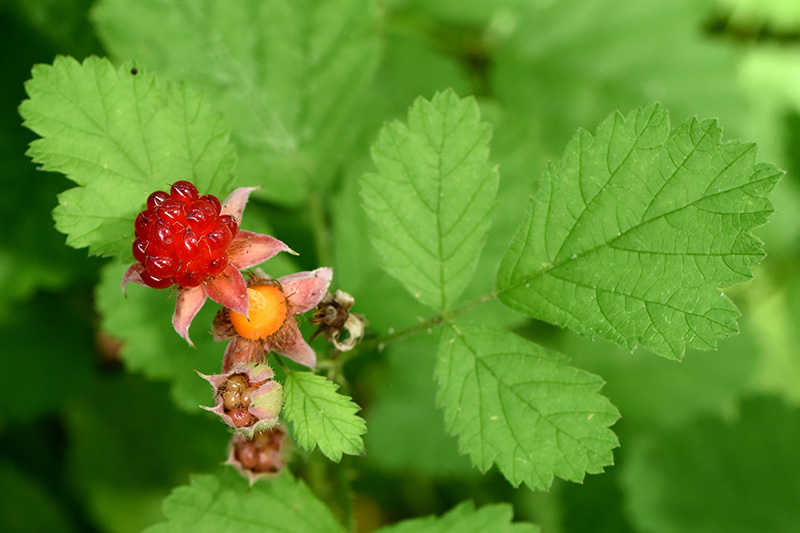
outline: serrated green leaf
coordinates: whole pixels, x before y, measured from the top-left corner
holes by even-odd
[[[407,292],[394,277],[388,276],[380,266],[374,247],[364,235],[364,228],[369,226],[366,214],[361,207],[362,203],[359,196],[360,180],[363,170],[359,168],[346,176],[338,193],[332,197],[331,206],[333,256],[335,260],[334,269],[339,286],[346,289],[356,300],[357,312],[365,314],[369,319],[370,327],[376,331],[386,331],[392,327],[397,327],[398,317],[423,316],[429,310]],[[392,302],[391,307],[385,304],[390,298]]]
[[[19,128],[19,115],[10,100],[17,97],[22,83],[28,76],[30,65],[26,63],[32,60],[30,51],[17,50],[15,54],[0,63],[0,69],[20,73],[4,77],[0,85],[0,95],[6,95],[8,104],[0,114],[0,187],[0,226],[14,229],[0,233],[0,318],[7,313],[14,313],[13,308],[38,290],[56,290],[75,282],[77,278],[88,279],[92,272],[92,263],[85,260],[85,253],[63,246],[64,236],[54,229],[51,214],[57,194],[64,190],[65,181],[53,179],[44,179],[25,154],[28,144],[36,136]],[[32,40],[30,34],[6,33],[6,38],[20,42]]]
[[[80,186],[59,194],[59,206],[53,211],[57,229],[68,235],[67,243],[77,248],[88,246],[91,254],[130,256],[134,218],[141,209],[148,194],[180,179],[191,180],[203,193],[225,194],[233,176],[235,153],[228,141],[228,129],[221,116],[212,112],[202,97],[182,85],[161,83],[155,75],[137,69],[135,75],[131,63],[116,69],[108,60],[91,57],[80,63],[71,58],[58,57],[52,65],[37,65],[25,87],[30,98],[22,103],[19,109],[27,127],[42,137],[32,142],[28,153],[43,169],[62,173]]]
[[[644,434],[631,442],[630,454],[621,466],[628,513],[639,531],[651,531],[657,533],[712,533],[795,532],[800,521],[800,508],[796,504],[800,499],[800,456],[797,452],[797,444],[800,440],[800,412],[773,398],[752,398],[743,402],[734,420],[708,417],[666,431]]]
[[[618,410],[599,391],[604,383],[599,377],[569,365],[565,356],[549,350],[506,331],[468,324],[451,324],[441,339],[435,375],[440,387],[436,401],[445,411],[446,428],[450,434],[458,435],[460,451],[469,454],[474,464],[484,472],[494,463],[514,486],[523,482],[534,489],[547,489],[555,476],[572,481],[581,481],[587,473],[598,473],[613,462],[612,449],[618,446],[617,438],[609,428],[619,417]]]
[[[285,404],[283,411],[287,419],[293,423],[293,437],[300,446],[310,451],[316,446],[331,460],[339,462],[343,453],[354,455],[359,454],[363,451],[363,442],[361,435],[366,432],[366,425],[363,419],[354,414],[360,409],[350,398],[337,392],[337,386],[324,377],[307,372],[295,372],[288,373],[284,389]]]
[[[296,204],[304,201],[309,191],[325,186],[336,176],[340,165],[352,152],[363,126],[360,107],[369,90],[380,52],[372,33],[374,10],[369,0],[336,0],[319,3],[311,0],[240,0],[223,3],[205,0],[180,0],[169,2],[158,0],[105,0],[98,2],[92,14],[102,41],[114,56],[123,60],[136,58],[146,66],[201,89],[226,116],[239,152],[239,182],[243,185],[265,185],[256,194],[281,203]]]
[[[314,496],[305,484],[285,473],[274,479],[259,482],[249,488],[247,482],[231,469],[218,476],[208,475],[191,476],[190,485],[177,488],[164,502],[164,512],[168,521],[149,528],[144,533],[217,533],[223,531],[235,531],[239,533],[283,532],[288,533],[344,533],[343,529],[326,506]]]
[[[498,183],[498,171],[488,163],[490,126],[480,121],[478,105],[473,98],[460,99],[452,90],[436,94],[430,102],[419,97],[409,111],[408,124],[396,121],[384,126],[371,152],[379,173],[365,175],[362,180],[364,207],[371,221],[370,237],[381,258],[382,266],[405,285],[422,303],[441,311],[448,309],[471,280],[488,230]]]
[[[782,175],[773,165],[755,163],[755,145],[736,141],[722,143],[720,128],[714,120],[689,119],[671,132],[667,112],[656,104],[625,117],[615,112],[602,123],[594,136],[582,129],[569,144],[562,160],[552,164],[541,180],[530,209],[501,264],[496,284],[502,302],[528,315],[590,335],[599,335],[632,350],[638,344],[664,356],[679,359],[687,346],[703,349],[715,348],[717,340],[737,332],[738,309],[718,288],[746,281],[764,254],[761,241],[749,231],[764,223],[773,210],[767,196]]]
[[[445,514],[440,517],[428,517],[403,521],[397,524],[379,529],[377,533],[482,533],[486,532],[499,533],[538,533],[541,529],[535,525],[527,523],[512,523],[513,513],[511,506],[503,504],[488,505],[476,510],[473,502],[463,502]]]

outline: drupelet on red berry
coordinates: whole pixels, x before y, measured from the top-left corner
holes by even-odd
[[[221,213],[221,203],[214,195],[200,196],[196,187],[188,181],[178,181],[172,185],[170,192],[156,191],[147,198],[147,208],[138,215],[135,222],[135,240],[133,244],[133,255],[144,267],[140,274],[142,281],[152,288],[165,288],[175,284],[185,289],[199,286],[206,278],[220,274],[228,265],[227,249],[238,232],[238,225],[231,215]]]
[[[222,203],[213,195],[200,195],[195,186],[188,181],[178,181],[172,185],[170,192],[156,191],[147,198],[147,207],[135,218],[133,252],[137,261],[125,273],[122,280],[122,289],[129,281],[158,289],[178,285],[178,293],[173,321],[176,331],[191,344],[188,333],[189,325],[204,303],[207,297],[224,306],[246,315],[248,311],[247,287],[239,270],[258,265],[281,251],[292,251],[284,243],[270,236],[239,230],[239,225],[245,205],[253,188],[238,188]]]

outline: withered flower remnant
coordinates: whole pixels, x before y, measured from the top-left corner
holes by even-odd
[[[363,338],[366,322],[363,315],[349,312],[354,304],[354,299],[350,294],[338,289],[334,294],[327,293],[315,309],[310,324],[319,326],[317,330],[312,336],[311,340],[322,333],[325,339],[337,349],[342,352],[351,350]],[[344,332],[348,334],[342,339],[341,335]]]

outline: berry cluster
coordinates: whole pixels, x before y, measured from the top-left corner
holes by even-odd
[[[220,274],[228,265],[227,249],[238,231],[238,223],[229,215],[220,215],[221,202],[213,195],[200,196],[196,187],[188,181],[177,181],[171,187],[170,192],[156,191],[147,198],[147,208],[138,215],[135,221],[135,240],[133,244],[133,255],[144,267],[140,277],[146,285],[155,288],[166,288],[174,284],[184,288],[191,288],[200,285],[206,278]]]
[[[242,374],[235,374],[219,387],[218,393],[221,398],[224,411],[230,416],[235,427],[241,427],[251,425],[252,421],[252,416],[248,409],[260,383],[255,386],[251,385],[246,375]]]
[[[277,473],[283,465],[283,461],[281,457],[281,452],[285,453],[286,446],[283,442],[286,436],[282,426],[277,426],[272,429],[257,433],[251,440],[241,435],[234,435],[232,442],[233,448],[228,464],[232,464],[238,469],[253,479],[259,474]]]

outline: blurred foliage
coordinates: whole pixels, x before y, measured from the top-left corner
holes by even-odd
[[[800,10],[790,0],[550,1],[376,0],[357,40],[361,72],[372,72],[372,81],[352,93],[359,126],[339,140],[334,128],[324,132],[325,150],[305,161],[281,154],[282,169],[304,164],[325,170],[319,181],[331,191],[326,206],[327,237],[316,242],[306,207],[291,207],[296,197],[280,199],[285,204],[255,203],[247,210],[255,231],[266,231],[266,219],[277,235],[302,253],[296,260],[279,258],[269,271],[276,276],[329,259],[336,271],[334,287],[350,291],[371,323],[370,334],[405,327],[427,312],[381,272],[365,235],[356,179],[370,169],[368,148],[382,122],[404,115],[415,97],[452,87],[461,95],[476,95],[484,118],[494,125],[491,159],[501,170],[497,215],[469,299],[491,290],[490,280],[548,157],[557,157],[577,127],[593,128],[604,115],[659,100],[672,111],[676,123],[686,116],[719,117],[726,137],[757,141],[761,158],[789,170],[774,198],[778,211],[760,231],[769,255],[750,283],[726,291],[742,310],[741,334],[722,343],[717,352],[688,352],[681,364],[619,349],[534,322],[522,322],[494,302],[470,313],[470,320],[516,326],[519,333],[570,355],[573,364],[605,378],[605,393],[624,417],[614,428],[621,442],[613,467],[579,485],[557,482],[547,494],[512,488],[493,471],[480,477],[443,431],[443,413],[434,410],[433,351],[436,342],[425,334],[365,355],[344,366],[352,394],[367,418],[366,456],[341,463],[358,496],[353,506],[356,523],[379,525],[412,516],[444,514],[461,500],[472,499],[478,507],[502,501],[514,503],[516,518],[540,523],[543,532],[792,531],[796,524],[798,415],[800,392],[798,245],[800,241]],[[147,299],[151,315],[131,317],[145,304],[126,307],[116,287],[121,265],[106,266],[99,289],[102,261],[67,247],[50,218],[57,194],[69,186],[63,178],[38,171],[23,153],[34,136],[22,127],[17,111],[32,64],[52,62],[55,55],[123,55],[133,47],[104,50],[89,16],[91,0],[7,0],[0,4],[0,67],[0,228],[0,531],[135,531],[162,520],[161,501],[175,486],[189,483],[189,473],[210,473],[225,456],[226,429],[193,407],[210,403],[208,386],[190,371],[211,372],[222,347],[204,334],[214,310],[206,309],[193,330],[199,349],[190,352],[168,328],[173,299],[131,288],[129,299]],[[338,512],[348,506],[325,481],[319,456],[297,452],[294,458],[309,486]],[[201,91],[208,90],[208,80],[198,72],[187,80]],[[235,103],[225,79],[217,95]],[[102,42],[123,39],[106,25]],[[155,367],[143,361],[166,352]],[[337,153],[340,140],[349,153]]]

